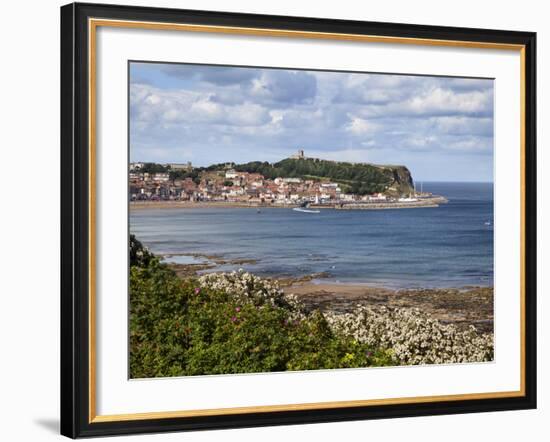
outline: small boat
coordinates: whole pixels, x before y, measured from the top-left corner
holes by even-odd
[[[303,209],[300,207],[299,207],[291,209],[294,211],[308,213],[320,213],[320,210]]]
[[[309,207],[310,203],[307,201],[303,203],[298,207],[291,209],[298,212],[311,213],[320,213],[320,211],[319,210],[315,210],[309,209]]]
[[[491,222],[490,221],[486,221],[484,224],[484,225],[489,226],[491,226]]]

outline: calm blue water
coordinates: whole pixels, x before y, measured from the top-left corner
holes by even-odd
[[[259,215],[255,209],[231,208],[141,210],[131,212],[130,230],[155,253],[199,253],[222,256],[229,259],[257,259],[257,264],[222,266],[222,270],[241,268],[263,276],[295,276],[327,271],[333,281],[375,284],[390,287],[461,287],[467,285],[493,285],[493,185],[489,183],[424,183],[424,190],[448,197],[449,203],[436,208],[375,210],[323,210],[318,214],[301,213],[286,209],[263,209]],[[188,257],[173,257],[174,261],[191,262]]]

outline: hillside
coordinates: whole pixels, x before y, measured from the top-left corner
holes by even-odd
[[[413,181],[409,170],[404,166],[383,166],[361,163],[340,162],[310,158],[298,159],[287,158],[276,163],[261,162],[257,161],[243,164],[235,164],[234,169],[241,172],[260,173],[267,178],[274,179],[278,177],[295,177],[305,179],[331,180],[340,184],[344,191],[359,194],[367,194],[379,192],[398,195],[408,193],[413,190]]]

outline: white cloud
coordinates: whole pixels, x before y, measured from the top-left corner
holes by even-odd
[[[172,91],[160,90],[148,85],[132,85],[131,90],[132,114],[135,121],[147,121],[153,124],[163,124],[188,123],[192,122],[218,125],[255,126],[269,123],[271,119],[268,109],[253,103],[247,103],[231,105],[213,101],[210,94],[182,90]]]
[[[468,135],[491,136],[493,135],[493,118],[485,117],[486,118],[478,117],[478,118],[463,116],[443,116],[430,118],[434,125],[434,129],[438,132],[457,135]]]
[[[170,158],[171,153],[183,160],[182,155],[193,156],[193,161],[206,164],[223,160],[247,161],[258,159],[278,160],[291,153],[299,146],[305,149],[307,155],[352,161],[367,161],[376,152],[375,159],[383,158],[385,163],[405,162],[413,168],[415,161],[424,161],[427,155],[449,156],[449,167],[453,167],[452,155],[462,155],[473,163],[477,161],[490,162],[493,145],[493,81],[483,80],[371,74],[358,74],[260,69],[200,67],[186,65],[184,73],[178,73],[178,66],[171,66],[170,83],[166,83],[166,75],[146,78],[145,71],[133,77],[143,79],[142,83],[131,83],[130,95],[132,155],[136,159]],[[150,156],[146,158],[136,158],[137,153]]]
[[[360,117],[349,116],[351,120],[350,123],[346,126],[346,130],[352,133],[352,134],[360,136],[376,132],[379,126],[378,124],[365,119],[359,118]]]
[[[463,113],[468,114],[473,113],[475,114],[489,111],[492,103],[492,94],[487,91],[474,91],[458,94],[449,89],[435,88],[425,95],[411,98],[405,103],[405,107],[417,114],[441,114],[448,113],[452,114]]]

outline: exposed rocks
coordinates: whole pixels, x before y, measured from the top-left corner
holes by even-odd
[[[327,285],[304,284],[287,289],[298,296],[301,301],[310,309],[317,309],[345,313],[350,312],[359,304],[369,306],[380,306],[408,308],[417,308],[431,315],[436,319],[445,324],[452,323],[462,330],[473,324],[479,332],[493,332],[493,288],[487,287],[474,287],[463,289],[414,289],[394,291],[386,289],[361,286]]]

